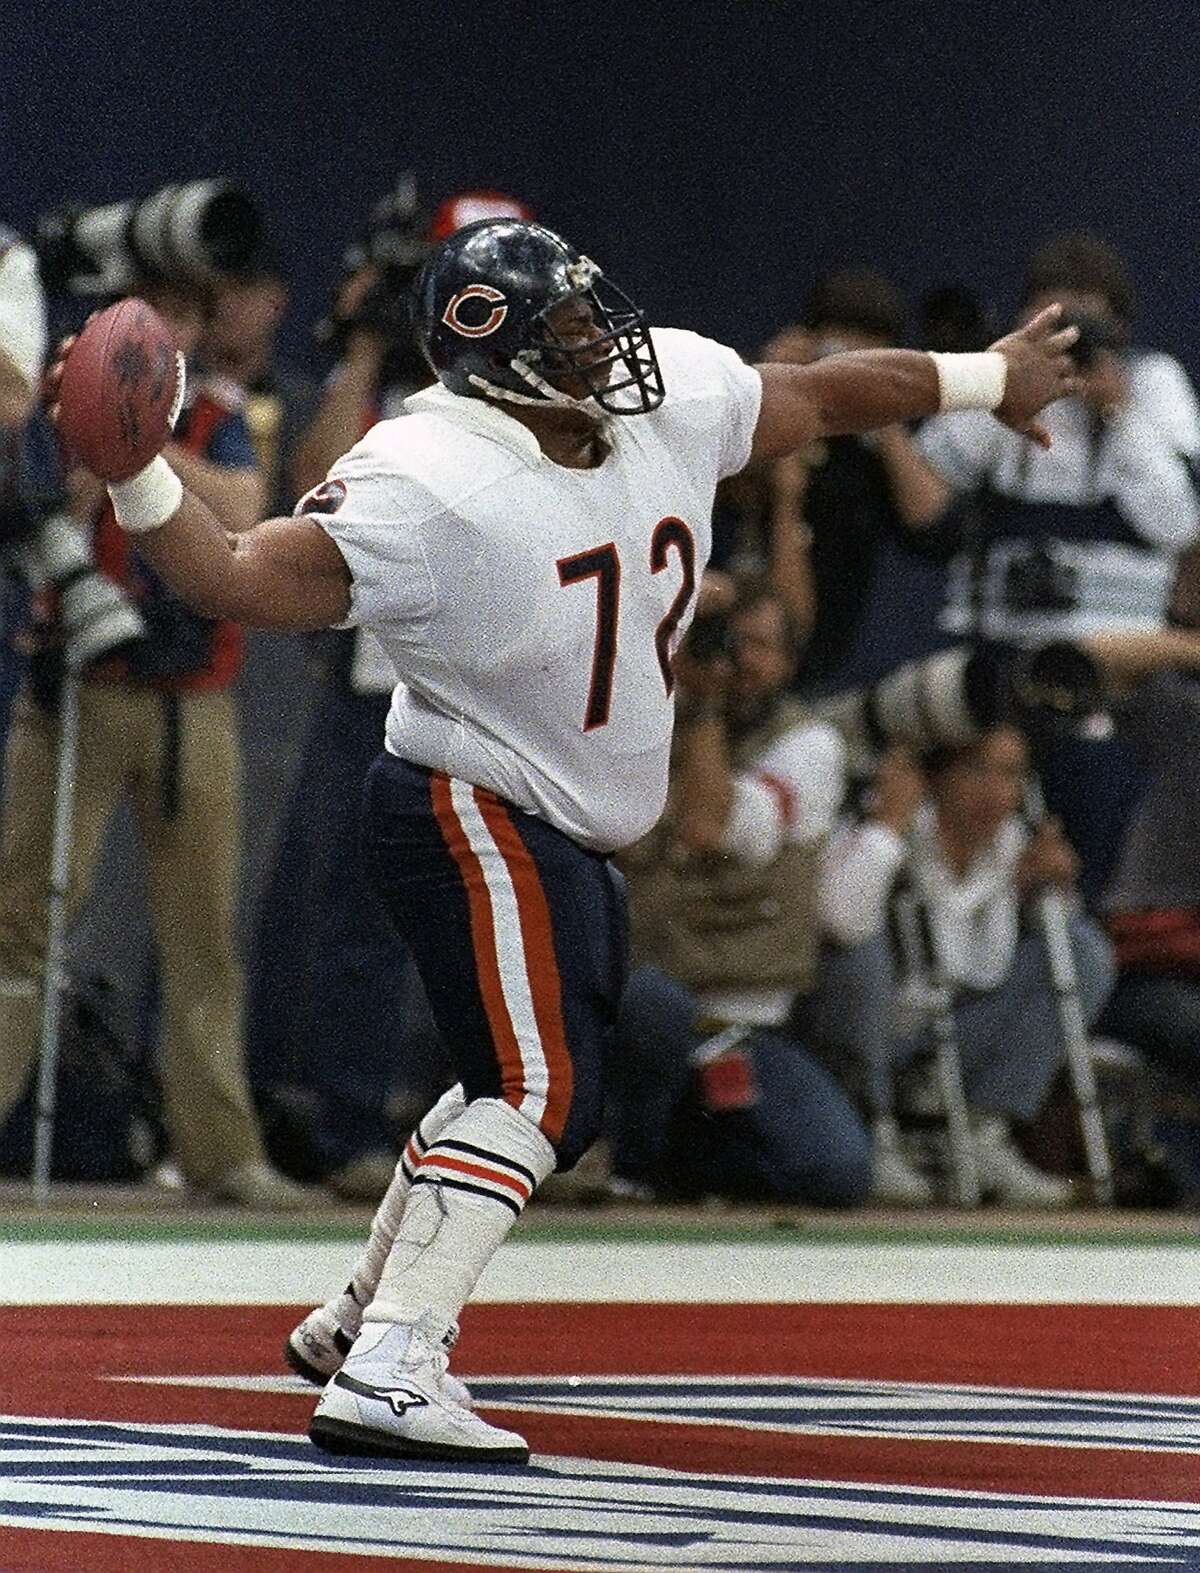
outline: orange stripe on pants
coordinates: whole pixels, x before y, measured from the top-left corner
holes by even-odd
[[[468,898],[471,939],[484,1009],[501,1072],[501,1093],[503,1100],[518,1109],[526,1094],[522,1059],[501,982],[490,896],[480,861],[470,845],[453,804],[449,777],[432,771],[430,780],[433,809],[447,846],[461,874]]]
[[[546,1107],[540,1126],[549,1141],[557,1142],[562,1136],[573,1094],[573,1070],[561,1013],[561,982],[554,950],[550,912],[535,861],[519,835],[506,809],[493,795],[475,788],[475,802],[504,860],[516,894],[523,948],[535,1017],[548,1072]]]

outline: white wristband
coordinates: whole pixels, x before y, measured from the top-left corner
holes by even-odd
[[[161,527],[179,510],[183,497],[183,483],[160,454],[140,471],[125,481],[109,483],[108,489],[118,524],[129,533],[145,533]]]
[[[968,410],[993,410],[1002,402],[1006,385],[1007,359],[999,350],[974,353],[930,353],[938,375],[941,411]]]

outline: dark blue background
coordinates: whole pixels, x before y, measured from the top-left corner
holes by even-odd
[[[881,265],[911,290],[954,277],[981,289],[1004,315],[1013,307],[1023,256],[1047,232],[1081,223],[1101,228],[1131,260],[1142,292],[1141,336],[1177,350],[1194,372],[1197,45],[1200,9],[1194,5],[807,4],[738,0],[717,4],[571,5],[559,0],[472,3],[221,6],[7,1],[0,25],[5,64],[2,209],[19,224],[61,199],[110,200],[177,179],[222,172],[243,181],[267,206],[296,275],[291,348],[307,352],[307,323],[323,309],[341,245],[402,166],[415,166],[431,199],[463,186],[492,183],[528,198],[544,219],[593,252],[659,319],[696,327],[750,350],[792,311],[816,269],[850,261]]]

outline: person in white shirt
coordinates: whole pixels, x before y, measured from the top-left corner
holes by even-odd
[[[24,494],[24,447],[28,420],[36,408],[38,383],[43,369],[46,346],[46,309],[34,252],[17,234],[0,223],[0,568],[6,569],[9,550],[24,539],[32,526]],[[23,669],[24,662],[15,652],[14,634],[24,623],[29,592],[6,571],[0,573],[0,760],[4,751],[10,705]]]
[[[944,618],[947,631],[1027,642],[1085,636],[1110,629],[1157,628],[1163,623],[1176,557],[1200,537],[1200,401],[1183,367],[1170,354],[1130,344],[1135,303],[1132,283],[1120,257],[1099,237],[1082,232],[1057,235],[1036,250],[1028,264],[1020,313],[1030,316],[1054,299],[1082,330],[1072,352],[1080,373],[1079,391],[1046,414],[1054,445],[1042,451],[967,411],[941,415],[923,424],[916,441],[920,452],[957,496],[974,498],[981,537],[956,565]]]
[[[34,251],[13,232],[0,223],[0,430],[18,431],[35,408],[37,384],[43,368],[46,345],[46,308]]]
[[[1075,385],[1055,309],[975,358],[887,350],[831,357],[813,366],[748,367],[731,351],[688,332],[655,329],[595,264],[541,225],[497,219],[462,228],[430,257],[417,284],[416,311],[424,348],[441,385],[410,400],[402,417],[376,425],[287,520],[271,520],[233,541],[157,459],[130,481],[111,484],[118,517],[160,574],[206,613],[291,629],[364,622],[379,639],[400,677],[365,800],[364,848],[377,893],[413,954],[461,1081],[420,1124],[385,1198],[349,1291],[308,1317],[291,1342],[315,1378],[330,1374],[309,1431],[319,1446],[351,1453],[525,1461],[525,1439],[474,1416],[444,1368],[459,1309],[542,1178],[576,1160],[599,1128],[601,1066],[612,1035],[624,967],[624,902],[607,856],[647,832],[665,805],[673,714],[672,659],[708,555],[713,491],[723,476],[821,437],[957,407],[984,408],[1044,441],[1037,411]]]
[[[888,928],[890,894],[903,872],[926,914],[938,971],[953,991],[955,1027],[984,1194],[1015,1205],[1056,1207],[1071,1202],[1071,1186],[1036,1169],[1023,1158],[1011,1137],[1012,1122],[1031,1122],[1042,1108],[1065,1055],[1057,1007],[1040,932],[1026,921],[1026,902],[1044,884],[1072,890],[1079,863],[1056,822],[1048,818],[1030,832],[1020,817],[1029,752],[1015,727],[994,726],[971,744],[931,752],[917,765],[896,752],[887,759],[884,789],[869,806],[867,819],[844,824],[829,844],[821,902],[826,930],[837,943],[823,958],[823,987],[834,1007],[822,1016],[827,1029],[864,1062],[876,1117],[895,1118],[894,1076],[929,1046],[928,996],[893,954]],[[1070,915],[1069,928],[1084,1015],[1089,1022],[1099,1013],[1113,982],[1109,941],[1080,908]]]
[[[1046,413],[1054,444],[1043,450],[965,411],[941,415],[924,424],[915,440],[920,453],[950,488],[965,532],[964,550],[950,567],[941,624],[948,633],[1028,644],[1163,627],[1176,558],[1200,538],[1200,400],[1183,366],[1171,355],[1132,342],[1136,294],[1125,262],[1104,239],[1088,232],[1065,232],[1040,244],[1028,261],[1020,310],[1024,316],[1055,299],[1082,331],[1073,349],[1079,373],[1079,390]],[[1062,820],[1081,861],[1080,889],[1094,905],[1107,884],[1137,784],[1124,742],[1112,737],[1037,742],[1037,767],[1047,802]]]

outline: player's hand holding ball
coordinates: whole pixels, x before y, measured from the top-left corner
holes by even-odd
[[[178,509],[182,487],[160,454],[182,406],[185,381],[184,363],[171,330],[150,306],[131,296],[90,317],[78,336],[64,341],[46,377],[46,401],[68,453],[110,486],[120,524],[134,531],[157,528]]]

